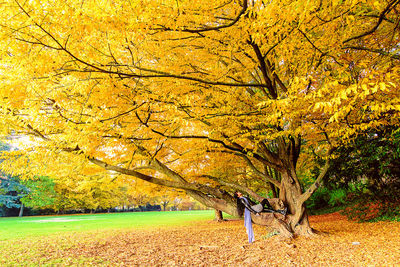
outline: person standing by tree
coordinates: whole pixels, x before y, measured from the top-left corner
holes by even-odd
[[[251,216],[250,211],[255,212],[251,207],[249,199],[243,196],[241,192],[235,192],[235,196],[237,200],[237,207],[239,216],[243,216],[243,211],[244,213],[244,225],[246,229],[247,234],[249,243],[251,243],[255,241],[254,234],[252,226]]]
[[[249,243],[255,242],[254,235],[252,226],[251,213],[255,213],[257,215],[262,212],[275,212],[283,214],[281,215],[286,215],[287,208],[280,210],[276,210],[271,206],[269,202],[266,198],[261,201],[260,204],[256,204],[242,194],[242,193],[238,191],[233,194],[237,200],[237,207],[239,216],[242,217],[244,213],[244,223],[248,235],[248,239]]]

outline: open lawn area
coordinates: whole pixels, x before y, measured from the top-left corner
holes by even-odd
[[[97,232],[108,231],[113,231],[121,229],[133,230],[171,226],[175,226],[196,221],[212,220],[215,212],[208,210],[203,211],[197,211],[157,212],[136,212],[97,214],[71,215],[53,216],[39,216],[16,218],[17,217],[0,218],[0,241],[13,239],[64,233],[65,232],[80,232],[93,231]]]
[[[359,223],[351,222],[337,213],[310,217],[311,225],[322,233],[312,238],[301,237],[285,242],[278,236],[268,237],[269,230],[258,225],[254,226],[256,242],[248,246],[243,221],[232,219],[222,223],[213,222],[213,211],[193,211],[189,212],[161,212],[106,214],[63,216],[52,216],[17,218],[0,218],[0,266],[34,266],[38,265],[65,266],[85,266],[90,264],[100,266],[261,266],[364,266],[368,265],[381,266],[395,266],[400,264],[400,222]]]

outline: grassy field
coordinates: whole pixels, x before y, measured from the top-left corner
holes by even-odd
[[[186,211],[164,212],[145,212],[123,213],[94,214],[78,215],[50,216],[40,216],[16,218],[15,217],[7,218],[0,218],[0,241],[38,236],[49,235],[57,233],[91,231],[100,231],[110,229],[114,230],[125,229],[152,228],[158,227],[183,225],[195,221],[213,220],[214,212],[210,210],[202,211]]]
[[[150,232],[174,232],[176,227],[188,227],[214,220],[214,210],[205,210],[202,211],[143,212],[95,214],[52,216],[43,216],[0,218],[0,266],[70,266],[101,265],[110,266],[110,261],[101,257],[82,255],[87,250],[86,246],[91,247],[100,247],[104,246],[105,239],[110,238],[117,244],[119,239],[131,234],[138,234]],[[75,247],[79,250],[74,252]]]

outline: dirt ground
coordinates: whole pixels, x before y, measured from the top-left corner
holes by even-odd
[[[213,222],[207,222],[199,223],[188,226],[140,231],[119,231],[94,238],[85,238],[86,242],[78,242],[63,250],[56,249],[58,257],[77,257],[87,259],[93,259],[93,263],[97,265],[120,266],[372,266],[400,266],[400,222],[361,223],[351,222],[341,215],[335,213],[330,215],[310,216],[310,222],[314,228],[324,233],[315,237],[309,238],[302,237],[284,241],[278,236],[267,237],[270,230],[260,226],[254,226],[256,241],[249,245],[247,241],[246,231],[241,220],[232,220],[221,223]]]

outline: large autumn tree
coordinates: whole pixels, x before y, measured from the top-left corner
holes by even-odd
[[[55,176],[70,171],[77,172],[90,162],[109,170],[159,185],[187,190],[188,194],[206,205],[236,215],[236,204],[231,192],[239,189],[261,199],[251,188],[255,184],[271,185],[279,190],[279,200],[273,204],[284,204],[290,209],[286,218],[268,215],[254,217],[257,223],[274,225],[286,235],[311,233],[304,204],[321,182],[329,165],[329,157],[337,146],[366,129],[399,124],[399,0],[354,0],[350,1],[292,0],[269,1],[243,0],[185,1],[181,0],[103,1],[31,1],[7,0],[0,3],[1,47],[1,107],[3,131],[36,136],[36,147],[9,158],[2,168],[21,169],[21,176],[46,171],[47,175]],[[315,182],[308,188],[302,188],[295,170],[303,148],[310,147],[327,161]]]

